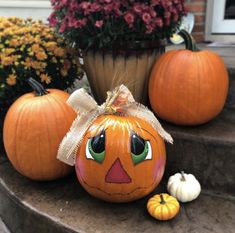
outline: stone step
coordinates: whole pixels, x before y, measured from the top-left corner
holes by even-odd
[[[235,109],[235,57],[233,58],[234,60],[234,67],[228,68],[229,76],[229,89],[228,96],[226,101],[226,105],[224,105],[228,108],[232,108]]]
[[[175,232],[212,233],[230,233],[234,232],[235,224],[235,198],[231,196],[219,196],[204,191],[197,200],[187,204],[182,204],[179,215],[173,220],[166,222],[160,222],[155,220],[149,216],[146,210],[146,205],[148,197],[132,203],[124,204],[111,204],[100,201],[92,197],[83,190],[76,179],[74,174],[66,178],[52,182],[34,182],[27,179],[18,174],[12,167],[6,159],[1,158],[0,169],[0,215],[11,231],[13,233],[73,233],[77,232],[92,233],[131,233],[138,232],[151,233],[155,232],[162,233]],[[158,187],[154,192],[155,194],[166,190],[164,188]]]
[[[192,173],[198,178],[203,188],[210,189],[214,191],[229,193],[235,195],[235,181],[234,177],[235,157],[235,109],[225,109],[217,118],[206,124],[195,127],[180,127],[164,122],[163,123],[164,128],[170,133],[171,133],[174,139],[174,145],[167,145],[167,163],[166,176],[183,170],[187,173]]]

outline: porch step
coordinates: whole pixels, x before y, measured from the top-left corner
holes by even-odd
[[[206,124],[195,127],[180,127],[164,122],[163,125],[166,130],[171,133],[174,139],[174,145],[167,145],[167,161],[166,176],[183,170],[187,173],[192,173],[199,179],[202,186],[204,188],[213,190],[217,192],[223,192],[235,195],[235,181],[234,177],[235,157],[235,109],[229,108],[231,109],[225,108],[223,112],[218,117]]]
[[[147,198],[128,204],[112,204],[103,202],[89,196],[78,183],[74,174],[64,179],[52,182],[34,182],[27,179],[18,174],[12,167],[6,159],[1,158],[0,171],[0,216],[8,226],[12,233],[73,233],[77,232],[94,233],[128,233],[137,232],[152,233],[157,231],[159,233],[183,232],[204,233],[233,233],[235,226],[235,198],[231,196],[219,196],[212,193],[204,191],[197,200],[187,204],[182,204],[179,215],[173,220],[166,222],[160,222],[155,220],[149,216],[146,210],[146,206]],[[165,191],[164,188],[159,187],[154,193]]]

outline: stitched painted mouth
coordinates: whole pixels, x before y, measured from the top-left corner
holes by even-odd
[[[82,182],[83,183],[90,188],[93,189],[97,190],[105,194],[110,196],[114,195],[125,196],[131,195],[136,192],[140,190],[143,190],[148,189],[154,185],[156,181],[156,177],[154,177],[153,182],[148,186],[141,187],[137,187],[130,191],[126,193],[124,193],[114,192],[110,193],[102,189],[95,186],[93,186],[87,183],[83,178],[80,173],[80,171],[78,167],[77,171]],[[118,186],[118,183],[117,184]]]

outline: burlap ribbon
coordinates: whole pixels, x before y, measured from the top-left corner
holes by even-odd
[[[149,122],[162,138],[168,142],[173,143],[173,140],[170,134],[169,134],[164,130],[159,122],[152,112],[143,105],[135,101],[131,93],[127,87],[122,85],[107,93],[107,98],[105,103],[99,106],[93,98],[82,88],[72,93],[67,102],[75,111],[78,115],[74,121],[69,131],[60,144],[57,156],[58,159],[72,166],[74,165],[78,147],[81,145],[83,138],[86,132],[90,126],[95,120],[99,116],[105,114],[118,114],[126,116],[134,116]]]

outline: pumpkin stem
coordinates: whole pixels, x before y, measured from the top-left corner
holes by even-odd
[[[163,205],[166,203],[162,194],[160,194],[160,200],[161,198],[160,204],[164,204]]]
[[[181,30],[178,34],[184,39],[187,51],[188,50],[190,50],[195,52],[196,51],[200,51],[196,44],[196,42],[194,38],[185,30]]]
[[[49,93],[39,82],[32,78],[30,78],[27,80],[29,84],[36,93],[36,96],[41,96],[45,95]]]
[[[184,171],[181,171],[181,177],[182,175],[181,180],[182,181],[186,181],[185,175]]]

